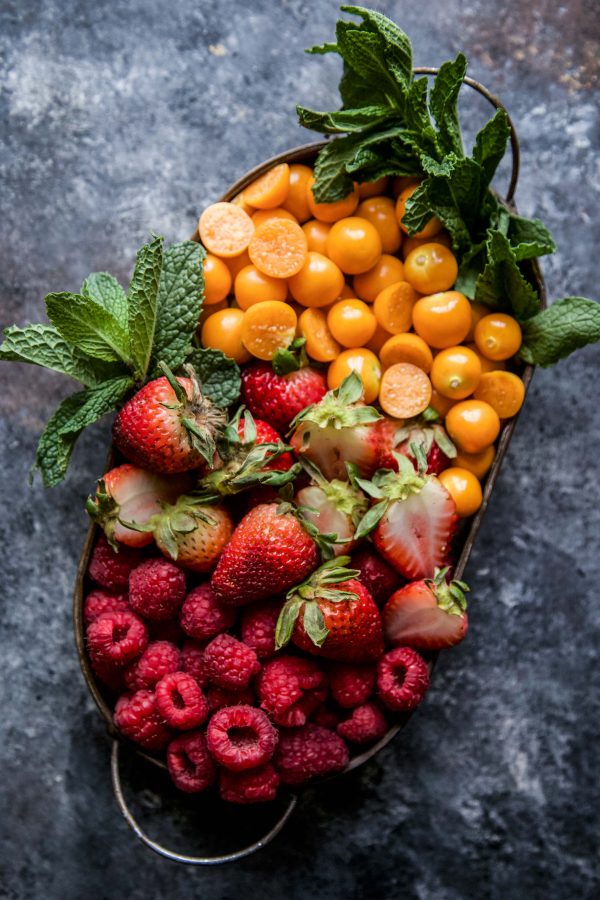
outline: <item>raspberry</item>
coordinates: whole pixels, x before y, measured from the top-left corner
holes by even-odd
[[[275,630],[282,604],[280,600],[270,601],[254,604],[245,609],[242,616],[241,625],[242,640],[255,651],[259,659],[264,659],[274,655],[275,651]]]
[[[366,702],[372,694],[375,688],[376,678],[376,667],[369,665],[346,664],[340,663],[331,666],[329,670],[330,687],[333,699],[343,708],[351,708],[356,707]]]
[[[414,709],[422,700],[429,686],[429,677],[427,664],[417,652],[407,647],[401,647],[393,650],[385,655],[379,662],[377,680],[378,694],[385,706],[394,711],[409,710]]]
[[[132,608],[141,615],[153,621],[162,621],[170,619],[176,615],[184,600],[186,591],[185,575],[177,566],[165,559],[154,558],[143,562],[132,571],[129,580],[129,601]]]
[[[372,549],[368,547],[364,547],[352,555],[350,565],[360,571],[359,579],[368,590],[379,607],[384,605],[403,580],[392,566],[385,561]]]
[[[226,768],[235,771],[240,771],[261,766],[270,760],[274,753],[278,738],[277,732],[264,712],[248,705],[223,707],[213,715],[208,724],[207,735],[208,749],[216,760]]]
[[[204,653],[205,666],[210,680],[220,687],[234,690],[246,687],[252,678],[260,669],[260,664],[254,651],[230,635],[222,634],[212,640],[207,646]]]
[[[205,687],[209,682],[209,680],[204,660],[204,646],[193,641],[186,640],[181,651],[181,669],[195,678],[200,687]]]
[[[121,545],[118,553],[113,550],[103,533],[101,534],[92,553],[88,569],[88,574],[91,579],[103,587],[111,589],[117,589],[127,586],[131,571],[142,562],[143,555],[137,550]]]
[[[142,654],[146,648],[148,641],[147,629],[139,617],[130,611],[103,613],[88,626],[86,634],[90,655],[95,664],[102,667],[113,666],[126,666]]]
[[[107,612],[128,611],[130,608],[125,594],[121,593],[115,593],[102,589],[95,589],[88,594],[84,602],[84,622],[86,626],[100,615]]]
[[[180,670],[180,652],[176,646],[166,641],[158,641],[150,643],[139,659],[134,662],[125,672],[125,682],[129,691],[134,691],[154,688],[157,683],[166,675]]]
[[[117,693],[122,693],[126,688],[124,677],[124,673],[126,670],[111,663],[104,663],[91,659],[92,669],[99,680],[107,687],[111,690]]]
[[[180,620],[181,626],[185,633],[196,640],[208,640],[231,627],[235,621],[235,609],[221,605],[216,599],[209,582],[207,582],[197,587],[189,593],[184,602],[180,614]]]
[[[216,777],[216,766],[208,751],[205,735],[200,731],[194,731],[179,736],[172,740],[167,749],[167,764],[170,775],[176,787],[180,790],[191,793],[203,791],[213,783]]]
[[[141,690],[133,694],[124,694],[117,701],[114,714],[114,722],[118,729],[127,737],[149,750],[162,750],[173,735],[157,708],[155,694],[150,691]]]
[[[253,705],[255,701],[255,696],[253,690],[249,687],[236,691],[225,689],[215,685],[208,688],[206,694],[210,712],[214,712],[219,709],[226,706],[247,705]]]
[[[155,641],[167,641],[176,645],[180,645],[185,637],[177,619],[170,619],[170,620],[158,622],[147,622],[150,640]]]
[[[221,770],[219,783],[220,795],[224,801],[241,804],[250,804],[260,802],[267,802],[275,799],[281,778],[270,763],[260,767],[241,772],[233,772],[226,769]]]
[[[337,726],[337,733],[346,740],[357,744],[370,743],[380,739],[384,736],[387,730],[387,723],[384,715],[377,705],[373,703],[367,703],[355,708],[349,718]]]
[[[347,765],[349,757],[348,749],[343,739],[333,731],[314,724],[310,723],[299,729],[282,732],[274,759],[274,764],[280,775],[283,783],[290,784],[300,784],[318,776],[323,776],[339,772]]]
[[[185,730],[196,728],[206,720],[209,711],[206,699],[195,679],[189,674],[180,671],[165,675],[156,685],[156,703],[158,710],[168,724],[174,728]]]
[[[300,658],[282,655],[265,664],[258,681],[258,693],[261,707],[267,711],[278,725],[289,727],[304,725],[309,715],[320,706],[327,694],[327,680],[325,675],[315,662]]]
[[[327,706],[325,703],[312,715],[312,721],[316,724],[329,729],[335,730],[340,721],[340,714]]]

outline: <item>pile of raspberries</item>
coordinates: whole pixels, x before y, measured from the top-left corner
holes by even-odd
[[[122,734],[150,752],[166,752],[167,768],[176,787],[187,792],[201,792],[216,784],[224,801],[244,804],[274,800],[280,784],[293,786],[343,770],[350,759],[350,748],[361,749],[385,736],[391,713],[413,709],[420,703],[428,687],[428,666],[413,649],[399,647],[385,654],[377,665],[337,663],[313,658],[294,650],[275,651],[275,627],[281,603],[271,600],[238,610],[219,605],[207,581],[190,587],[182,570],[165,558],[149,558],[141,551],[123,547],[117,555],[101,535],[91,557],[88,574],[95,586],[85,598],[84,615],[90,661],[97,678],[117,696],[113,720]]]

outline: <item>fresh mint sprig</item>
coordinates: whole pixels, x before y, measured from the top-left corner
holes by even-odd
[[[35,463],[46,486],[54,486],[63,479],[76,441],[82,430],[121,405],[133,389],[162,373],[160,362],[177,372],[185,363],[192,363],[207,396],[220,406],[230,405],[239,398],[240,376],[237,364],[219,351],[194,348],[193,340],[204,297],[203,263],[206,250],[198,243],[187,240],[164,249],[162,237],[154,237],[139,252],[127,294],[113,276],[106,273],[93,273],[86,278],[79,294],[67,292],[48,294],[45,307],[51,323],[6,328],[0,351],[0,360],[27,362],[60,372],[79,382],[84,389],[64,399],[47,424],[38,444]]]
[[[313,54],[336,53],[343,59],[343,74],[340,82],[341,110],[321,112],[297,106],[300,125],[334,137],[317,155],[313,191],[316,202],[332,202],[347,196],[355,182],[372,181],[387,175],[419,177],[420,184],[407,202],[403,223],[411,235],[419,231],[432,216],[437,216],[451,236],[460,267],[456,287],[471,299],[513,314],[522,324],[524,339],[521,356],[527,362],[551,365],[577,348],[600,339],[600,305],[578,297],[556,301],[556,311],[541,311],[540,297],[524,262],[555,251],[555,244],[547,228],[538,219],[526,219],[507,209],[489,187],[506,150],[511,131],[507,114],[500,108],[478,133],[470,156],[465,153],[456,103],[468,65],[462,52],[454,60],[443,64],[431,85],[426,77],[414,78],[411,43],[405,33],[383,14],[358,6],[342,6],[341,11],[358,16],[361,22],[338,20],[336,27],[336,40],[307,50]]]

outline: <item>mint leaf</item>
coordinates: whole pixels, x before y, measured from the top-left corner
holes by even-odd
[[[91,424],[116,407],[132,384],[131,379],[126,377],[111,380],[100,386],[79,392],[68,397],[61,403],[46,425],[38,443],[34,468],[40,471],[43,482],[46,487],[55,486],[64,478],[74,446],[79,435],[86,425]]]
[[[48,294],[45,299],[48,317],[66,341],[92,357],[109,362],[118,361],[129,363],[129,353],[127,332],[115,317],[104,307],[90,297],[66,292]]]
[[[483,174],[483,186],[488,187],[492,180],[498,165],[505,153],[510,134],[510,128],[505,110],[498,109],[492,119],[487,122],[477,135],[473,151],[473,158],[481,167]]]
[[[106,378],[119,374],[119,365],[104,362],[94,359],[67,343],[53,325],[32,324],[22,328],[14,326],[7,328],[4,333],[5,339],[0,348],[0,360],[30,363],[56,371],[71,377],[87,386],[94,386]]]
[[[330,42],[320,45],[316,45],[312,47],[305,50],[306,54],[320,55],[324,55],[330,53],[338,53],[339,51],[337,44]]]
[[[192,241],[185,241],[171,246],[164,253],[157,300],[156,321],[150,369],[154,378],[163,373],[158,368],[159,360],[165,363],[173,370],[177,369],[183,362],[191,347],[204,299],[203,261],[207,253],[200,243]]]
[[[431,91],[429,106],[439,130],[439,141],[442,151],[446,153],[453,152],[460,157],[464,156],[461,132],[458,116],[457,102],[459,91],[462,86],[467,67],[467,60],[463,53],[459,53],[456,59],[452,62],[446,62],[440,67]]]
[[[163,256],[163,237],[154,237],[150,243],[143,246],[137,253],[135,269],[128,289],[128,312],[130,355],[134,365],[136,380],[144,380],[149,366],[156,325],[157,299]]]
[[[345,5],[340,8],[344,12],[359,16],[363,21],[359,28],[352,26],[362,36],[354,38],[355,44],[363,43],[371,52],[377,46],[377,59],[371,61],[372,71],[377,71],[384,60],[383,70],[387,79],[392,74],[396,83],[400,86],[404,95],[407,91],[413,79],[412,66],[412,47],[409,39],[405,33],[387,17],[373,10],[358,6]],[[344,55],[340,42],[338,33],[338,51]],[[368,34],[369,43],[364,42]]]
[[[519,320],[524,320],[536,315],[539,310],[540,302],[537,292],[520,271],[508,240],[500,231],[490,229],[486,243],[488,261],[476,284],[475,299],[494,308],[501,308],[511,313]]]
[[[518,261],[529,259],[555,252],[556,246],[549,231],[539,219],[530,220],[514,214],[509,214],[508,221],[508,236],[513,254]]]
[[[471,243],[470,233],[445,178],[435,178],[431,177],[424,180],[407,202],[405,214],[402,221],[412,235],[421,229],[432,216],[436,215],[442,222],[451,235],[455,249],[467,248]]]
[[[298,105],[296,109],[299,119],[299,123],[304,127],[322,133],[345,133],[360,132],[366,128],[380,124],[390,115],[390,109],[386,106],[370,105],[355,109],[341,110],[337,112],[318,112]]]
[[[103,306],[119,321],[123,328],[128,328],[128,306],[127,297],[123,288],[113,276],[107,273],[92,273],[84,280],[81,290],[82,296],[90,297]]]
[[[389,101],[382,87],[374,85],[362,77],[354,70],[344,63],[343,72],[339,85],[340,95],[344,109],[358,109],[362,107],[376,105],[387,105]]]
[[[568,297],[556,301],[549,307],[522,323],[523,339],[520,355],[525,362],[546,367],[552,365],[577,349],[600,340],[600,304],[590,299],[579,297]]]
[[[363,137],[359,134],[338,138],[325,146],[318,154],[314,168],[315,182],[312,188],[313,194],[316,202],[333,202],[344,198],[353,190],[353,179],[346,171],[346,163],[352,162]]]
[[[236,402],[239,398],[241,386],[241,381],[239,367],[234,361],[219,350],[194,348],[185,361],[193,366],[201,387],[202,393],[218,406],[224,408]]]
[[[477,281],[485,266],[486,260],[486,245],[484,241],[478,244],[474,244],[463,254],[454,288],[472,300],[475,298]]]

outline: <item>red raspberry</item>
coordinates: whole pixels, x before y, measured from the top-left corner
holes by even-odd
[[[150,643],[139,659],[134,662],[125,672],[125,682],[129,691],[145,690],[152,689],[166,675],[180,670],[180,652],[176,646],[166,641],[158,641]]]
[[[141,690],[133,694],[124,694],[117,701],[114,714],[114,722],[118,729],[127,737],[149,750],[162,750],[171,738],[172,733],[157,708],[155,694],[150,691]]]
[[[209,682],[209,680],[204,660],[204,646],[193,641],[186,640],[181,651],[181,669],[195,678],[200,687],[205,687]]]
[[[142,654],[148,643],[148,636],[146,627],[139,617],[130,611],[103,613],[88,626],[86,634],[91,658],[94,663],[101,667],[114,666],[121,667],[126,666]]]
[[[103,587],[111,589],[117,589],[127,586],[131,571],[142,562],[143,556],[138,550],[121,545],[118,553],[114,551],[103,534],[101,534],[92,553],[88,569],[88,574],[92,580]]]
[[[208,751],[205,735],[200,731],[193,731],[186,734],[181,735],[172,740],[167,749],[167,764],[170,775],[176,787],[180,790],[191,793],[195,793],[205,790],[215,781],[217,768]]]
[[[414,709],[422,700],[429,686],[429,677],[427,664],[417,652],[407,647],[401,647],[393,650],[385,655],[379,662],[377,680],[378,694],[385,706],[394,711],[409,710]]]
[[[235,608],[222,605],[216,600],[209,581],[197,587],[189,593],[184,602],[180,614],[180,620],[181,626],[185,633],[196,640],[208,640],[229,628],[235,623]]]
[[[254,604],[244,609],[241,622],[241,630],[242,640],[255,651],[259,659],[264,659],[274,655],[275,651],[275,630],[282,604],[280,600],[272,600]]]
[[[376,667],[369,665],[347,664],[340,663],[332,665],[329,669],[329,676],[332,698],[343,708],[353,708],[365,703],[374,692],[376,680]]]
[[[349,757],[348,749],[343,739],[333,731],[308,722],[303,728],[280,732],[279,744],[274,759],[274,764],[280,775],[283,783],[290,784],[300,784],[318,776],[323,776],[339,772],[347,765]]]
[[[100,615],[107,612],[128,611],[130,610],[125,593],[115,593],[102,589],[95,589],[88,594],[84,602],[84,622],[86,626]]]
[[[156,704],[159,712],[170,726],[182,730],[194,729],[205,721],[209,713],[208,704],[205,697],[196,680],[189,674],[179,671],[165,675],[156,685]]]
[[[219,783],[220,795],[224,801],[241,804],[250,804],[260,802],[267,802],[275,799],[280,781],[279,776],[270,763],[260,767],[241,772],[233,772],[222,768]]]
[[[211,681],[220,687],[233,690],[245,688],[249,683],[251,679],[261,668],[255,652],[240,641],[227,634],[221,634],[212,640],[205,649],[204,658],[207,673]]]
[[[353,709],[351,717],[337,725],[337,733],[346,740],[358,744],[364,744],[376,741],[383,737],[387,731],[387,723],[384,715],[377,705],[373,703],[367,703]]]
[[[396,570],[384,560],[370,547],[364,547],[352,555],[350,564],[352,568],[358,569],[360,573],[359,579],[368,590],[379,607],[384,605],[403,580]]]
[[[238,691],[228,690],[215,685],[208,688],[206,694],[210,712],[214,712],[226,706],[247,705],[253,705],[255,701],[255,694],[251,687],[248,687]]]
[[[184,639],[185,635],[181,628],[177,619],[173,619],[165,621],[157,622],[148,621],[147,625],[151,641],[167,641],[176,645],[180,645]]]
[[[209,721],[207,732],[208,749],[216,760],[226,768],[236,771],[259,767],[270,760],[274,753],[278,738],[277,732],[264,712],[257,708],[246,705],[225,707],[216,712]]]
[[[312,715],[312,722],[325,728],[335,730],[340,721],[340,714],[327,706],[325,703]]]
[[[126,688],[124,677],[124,673],[126,670],[111,663],[107,664],[91,659],[91,665],[94,672],[98,679],[107,687],[111,690],[117,693],[122,693]]]
[[[292,727],[304,725],[309,715],[320,706],[327,694],[327,678],[315,661],[290,656],[282,655],[265,664],[258,681],[258,692],[261,707],[266,710],[277,724],[286,727]]]
[[[152,621],[163,621],[175,617],[184,600],[186,592],[186,583],[184,574],[177,566],[165,559],[154,558],[143,562],[132,571],[129,580],[129,601],[132,608],[141,615]]]

